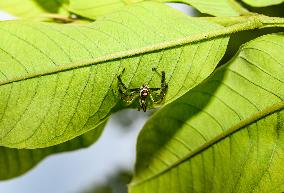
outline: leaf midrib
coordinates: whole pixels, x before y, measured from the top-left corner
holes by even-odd
[[[209,148],[227,137],[235,133],[249,125],[254,123],[261,119],[284,109],[284,100],[271,106],[257,113],[256,113],[249,117],[241,121],[227,130],[222,133],[211,140],[207,142],[195,150],[186,155],[181,159],[175,162],[168,167],[153,175],[147,178],[129,184],[129,187],[139,185],[146,182],[151,180],[167,172],[176,167],[195,156]]]
[[[15,77],[13,79],[4,81],[0,81],[0,86],[20,81],[49,75],[81,68],[88,67],[93,65],[102,63],[134,56],[146,53],[148,53],[171,48],[185,45],[215,38],[232,34],[241,31],[254,29],[264,27],[267,25],[269,28],[272,24],[266,24],[261,22],[261,17],[253,17],[247,20],[247,22],[241,23],[224,28],[211,31],[188,36],[174,40],[166,41],[157,44],[129,50],[118,52],[111,54],[87,60],[68,63],[64,65],[61,65],[55,68],[41,72],[37,73],[32,73],[28,75]]]

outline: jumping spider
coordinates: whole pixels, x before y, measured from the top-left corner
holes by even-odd
[[[139,97],[139,101],[138,112],[142,108],[145,113],[147,109],[147,104],[148,106],[151,102],[152,103],[158,104],[162,102],[167,92],[168,86],[165,82],[165,72],[163,71],[162,70],[161,74],[157,72],[156,67],[151,69],[156,72],[161,78],[161,87],[159,88],[150,88],[147,84],[143,84],[140,88],[134,88],[128,89],[122,81],[121,77],[122,73],[116,78],[118,78],[118,90],[121,96],[121,99],[125,102],[129,104]],[[123,69],[122,74],[126,70],[124,69]],[[151,100],[146,100],[149,99]]]

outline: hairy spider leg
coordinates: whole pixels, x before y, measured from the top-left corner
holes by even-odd
[[[168,88],[168,86],[165,81],[165,73],[163,70],[160,75],[159,71],[158,73],[156,69],[156,68],[152,68],[152,70],[156,72],[161,78],[161,88],[150,88],[151,91],[154,91],[155,96],[154,97],[152,93],[150,93],[150,96],[153,102],[157,104],[162,102],[164,98],[165,94],[166,95]],[[156,92],[159,91],[159,93]]]
[[[152,68],[152,71],[155,71],[161,78],[161,88],[166,87],[167,87],[167,85],[165,81],[165,71],[162,71],[161,74],[158,72],[156,68]],[[153,89],[157,90],[160,88],[154,88]]]
[[[119,82],[118,86],[119,88],[118,90],[121,96],[121,99],[127,103],[129,104],[130,103],[134,101],[139,95],[139,88],[135,89],[131,89],[129,90],[122,81],[121,77],[121,73],[117,78],[118,78],[118,84]],[[124,69],[123,69],[122,73],[126,70]]]

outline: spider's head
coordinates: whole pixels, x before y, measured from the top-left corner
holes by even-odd
[[[145,100],[149,95],[150,90],[148,86],[145,84],[143,84],[140,88],[140,98],[143,100]]]
[[[150,90],[148,86],[145,84],[143,84],[140,88],[140,104],[144,112],[146,112],[147,106],[146,100],[149,95]]]

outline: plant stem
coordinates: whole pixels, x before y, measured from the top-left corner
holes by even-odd
[[[261,17],[261,21],[264,25],[265,24],[266,27],[284,27],[284,18],[275,17],[271,17],[263,16]]]

